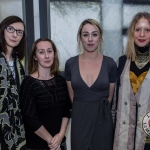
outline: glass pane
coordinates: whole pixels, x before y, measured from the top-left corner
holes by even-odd
[[[101,6],[100,2],[61,2],[57,1],[59,2],[50,2],[50,15],[51,33],[51,37],[52,39],[55,43],[59,51],[60,65],[60,69],[63,71],[66,60],[72,56],[79,54],[79,52],[77,49],[77,33],[79,26],[84,19],[91,18],[96,20],[99,22],[101,22],[100,15],[101,10]]]
[[[22,3],[22,0],[0,0],[0,22],[6,17],[12,15],[16,15],[23,19]]]

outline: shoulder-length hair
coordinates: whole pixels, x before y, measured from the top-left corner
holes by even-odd
[[[98,47],[99,52],[102,52],[102,48],[101,50],[102,44],[102,37],[103,31],[101,26],[96,20],[92,19],[87,19],[83,21],[80,25],[78,30],[77,37],[78,46],[80,51],[83,52],[84,49],[83,46],[81,39],[81,35],[83,26],[87,24],[91,24],[92,25],[97,29],[100,34],[101,38],[101,40]]]
[[[25,25],[22,19],[17,16],[10,16],[6,18],[0,23],[0,52],[3,52],[5,55],[7,52],[6,41],[4,35],[4,31],[7,25],[8,27],[9,25],[14,23],[21,22],[23,24],[24,28],[25,31]],[[17,55],[20,60],[24,58],[26,49],[26,35],[24,30],[24,34],[19,44],[14,48],[13,53],[17,54]]]
[[[31,74],[37,71],[38,73],[38,62],[33,58],[36,56],[37,44],[42,41],[47,41],[51,43],[54,53],[54,59],[53,63],[51,67],[50,73],[52,74],[50,75],[54,75],[58,74],[59,70],[58,72],[59,66],[58,51],[53,41],[47,38],[40,38],[38,39],[33,43],[31,52],[29,61],[28,66],[28,70],[29,74]]]
[[[128,59],[132,59],[130,60],[134,61],[136,57],[135,45],[134,38],[134,33],[135,27],[138,21],[142,18],[144,18],[148,20],[148,21],[150,25],[150,14],[146,12],[140,12],[136,14],[133,18],[127,32],[127,37],[128,41],[127,39],[126,51],[125,53]],[[150,44],[149,46],[149,52],[150,50]]]

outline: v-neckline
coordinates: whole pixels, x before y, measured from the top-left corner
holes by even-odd
[[[136,93],[134,94],[133,89],[132,89],[132,86],[130,81],[130,66],[131,66],[131,60],[129,60],[129,62],[128,62],[129,64],[127,64],[127,65],[130,65],[128,66],[128,71],[129,71],[128,78],[129,78],[130,88],[131,88],[131,92],[133,96],[136,98],[140,90],[141,90],[142,84],[144,84],[144,83],[147,77],[149,76],[150,73],[150,69],[148,70],[147,73],[141,85],[140,86]],[[125,65],[126,65],[126,64]]]
[[[103,65],[104,59],[104,55],[103,55],[101,67],[98,74],[97,78],[95,80],[91,85],[92,86],[88,86],[87,84],[83,79],[80,72],[79,59],[79,54],[78,56],[78,67],[79,75],[82,81],[89,89],[92,88],[98,79],[100,75]]]

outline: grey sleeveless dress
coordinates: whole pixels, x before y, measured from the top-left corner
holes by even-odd
[[[104,56],[101,68],[101,70],[96,80],[91,87],[88,87],[81,77],[80,75],[79,68],[79,64],[78,60],[79,56],[75,56],[67,60],[65,68],[65,76],[67,81],[71,81],[71,84],[74,91],[73,107],[72,112],[71,138],[71,150],[112,150],[113,140],[113,124],[112,120],[110,103],[108,101],[109,89],[109,85],[110,83],[114,83],[116,79],[116,64],[112,58]]]

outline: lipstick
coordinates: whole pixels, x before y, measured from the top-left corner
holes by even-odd
[[[89,46],[93,46],[95,44],[86,44]]]
[[[143,39],[138,39],[139,42],[145,42],[147,40]]]

